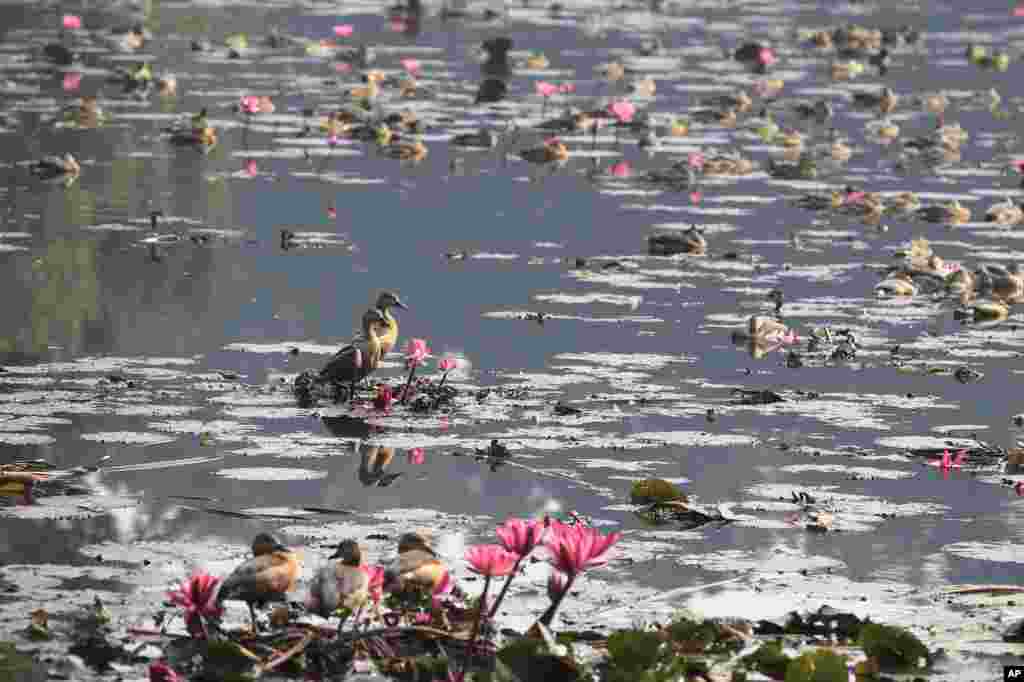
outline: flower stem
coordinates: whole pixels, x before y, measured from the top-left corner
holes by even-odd
[[[568,593],[576,578],[576,574],[569,574],[563,590],[561,592],[541,617],[538,622],[546,626],[550,625],[558,609],[564,598]]]
[[[468,670],[479,634],[484,609],[486,608],[486,600],[488,595],[491,576],[486,574],[484,588],[480,600],[471,634],[467,644],[465,657],[462,668],[463,672]]]
[[[443,375],[441,380],[437,386],[435,400],[432,409],[437,409],[441,400],[441,390],[445,384],[449,372],[447,370]]]
[[[520,565],[525,556],[520,556],[515,563],[512,571],[508,576],[495,602],[488,613],[488,618],[493,619],[509,588],[512,581],[517,574]]]
[[[412,379],[413,379],[416,369],[417,365],[413,364],[409,372],[400,403],[400,404],[405,405],[408,397]]]

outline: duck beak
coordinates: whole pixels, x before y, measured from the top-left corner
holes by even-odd
[[[396,297],[394,303],[395,306],[404,310],[408,310],[408,307],[400,300]]]
[[[329,560],[338,559],[344,558],[342,553],[341,552],[341,551],[336,549],[334,553],[328,557]]]
[[[285,552],[287,553],[292,551],[290,548],[279,542],[278,542],[273,546],[273,550],[277,552]]]

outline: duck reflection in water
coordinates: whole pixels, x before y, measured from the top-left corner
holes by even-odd
[[[393,462],[395,453],[393,447],[387,447],[372,445],[360,445],[360,464],[358,472],[358,479],[364,486],[383,487],[389,486],[402,476],[403,472],[388,473],[388,469]]]

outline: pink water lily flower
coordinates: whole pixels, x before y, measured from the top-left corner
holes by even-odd
[[[777,54],[770,48],[764,47],[759,50],[757,57],[758,63],[766,67],[777,63],[778,59]]]
[[[168,664],[163,661],[157,661],[149,665],[149,682],[179,682],[180,678],[177,674]]]
[[[702,170],[706,162],[706,158],[704,154],[700,152],[691,152],[687,158],[687,163],[689,167],[698,170]]]
[[[354,32],[354,26],[350,24],[341,24],[333,26],[333,31],[336,36],[341,37],[347,37],[351,36]]]
[[[401,33],[407,31],[409,26],[408,22],[406,20],[399,18],[394,18],[389,23],[389,27],[391,31],[397,33]]]
[[[258,171],[258,167],[257,162],[253,159],[249,159],[245,161],[243,168],[245,174],[251,177],[257,175]]]
[[[611,533],[604,535],[597,529],[579,524],[571,525],[552,522],[553,533],[545,540],[545,545],[551,554],[549,561],[557,570],[572,578],[591,568],[603,565],[607,562],[609,551],[620,538],[622,533]]]
[[[445,372],[451,371],[457,368],[458,362],[456,358],[450,357],[445,357],[440,359],[438,363],[438,370]]]
[[[564,82],[566,83],[561,83],[558,87],[558,91],[561,93],[571,93],[575,92],[575,84],[568,82]]]
[[[80,16],[76,15],[67,14],[62,16],[62,25],[64,29],[71,30],[77,30],[82,28],[82,20]]]
[[[76,91],[79,89],[82,79],[82,74],[78,72],[69,72],[64,75],[62,83],[62,89],[66,92],[71,92]]]
[[[697,204],[701,202],[703,196],[700,191],[692,191],[689,196],[690,202],[693,204]]]
[[[966,460],[967,451],[963,449],[957,451],[955,457],[948,450],[944,450],[941,460],[933,460],[928,462],[929,465],[939,467],[945,470],[953,468],[961,468]]]
[[[504,549],[520,557],[524,557],[532,553],[535,549],[546,541],[551,532],[549,523],[545,520],[538,520],[510,519],[496,529],[496,533]]]
[[[535,89],[538,95],[546,98],[556,94],[559,90],[557,85],[544,81],[540,81],[535,84]]]
[[[425,452],[423,448],[413,448],[409,450],[407,457],[409,464],[416,465],[421,465],[425,463]]]
[[[242,112],[248,114],[255,114],[260,112],[260,101],[258,96],[251,95],[241,97],[239,107]]]
[[[185,611],[185,620],[190,633],[194,636],[205,636],[206,632],[203,618],[219,618],[223,611],[217,602],[217,596],[220,579],[203,572],[197,572],[181,584],[177,589],[168,592],[168,597],[172,604],[183,607]]]
[[[407,58],[400,60],[400,63],[409,74],[415,76],[419,74],[422,66],[418,60],[411,58]]]
[[[470,564],[469,568],[472,572],[489,577],[505,576],[511,573],[517,561],[517,556],[500,545],[478,545],[469,548],[465,554],[465,560]]]
[[[632,172],[632,168],[629,162],[625,160],[621,160],[610,167],[609,172],[612,176],[620,178],[627,178],[631,176]]]
[[[367,575],[369,580],[368,587],[368,592],[372,600],[377,603],[382,599],[383,595],[384,574],[385,568],[379,565],[361,565],[359,568]]]
[[[621,123],[631,123],[636,113],[636,107],[630,102],[626,100],[618,100],[608,105],[608,111]]]
[[[406,363],[408,367],[415,367],[421,364],[426,357],[430,352],[424,339],[410,339],[406,346]]]

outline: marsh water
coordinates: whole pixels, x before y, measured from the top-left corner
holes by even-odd
[[[1004,2],[907,4],[894,11],[884,3],[565,3],[463,7],[464,16],[428,6],[418,22],[394,22],[383,4],[163,2],[116,6],[87,2],[0,5],[0,188],[5,208],[0,236],[0,463],[43,458],[60,469],[97,465],[92,494],[0,508],[0,557],[7,580],[41,580],[26,592],[36,604],[84,585],[74,598],[113,593],[141,614],[194,565],[231,566],[258,528],[275,528],[315,560],[343,534],[390,536],[423,524],[479,542],[505,517],[573,511],[626,533],[619,558],[593,579],[632,588],[590,595],[617,607],[667,590],[740,576],[739,593],[705,593],[695,605],[714,615],[751,615],[750,589],[761,588],[766,618],[806,605],[837,602],[925,629],[932,642],[969,653],[956,674],[991,666],[1005,650],[995,627],[964,637],[965,620],[926,599],[948,585],[1020,582],[1022,505],[995,464],[942,471],[906,449],[946,443],[1014,446],[1024,347],[1021,313],[988,328],[954,320],[957,301],[939,294],[894,301],[875,298],[879,271],[922,236],[947,262],[1008,264],[1020,259],[1020,229],[980,222],[990,204],[1020,196],[1019,177],[1006,171],[1019,149],[1020,63],[1002,72],[973,65],[963,55],[969,41],[1017,54],[1024,24]],[[786,80],[774,116],[822,144],[834,126],[855,150],[847,163],[821,163],[814,181],[778,181],[763,173],[702,183],[700,197],[643,183],[640,176],[686,156],[735,148],[762,166],[781,153],[741,120],[736,129],[707,124],[643,150],[631,133],[563,133],[573,157],[559,168],[535,168],[514,154],[544,138],[530,127],[570,106],[602,106],[614,92],[596,70],[613,59],[657,81],[657,95],[631,99],[660,118],[692,111],[703,97],[750,89],[762,78],[722,53],[754,38],[774,42],[782,57],[771,75]],[[425,338],[436,356],[454,353],[463,365],[449,380],[461,391],[454,409],[439,416],[295,404],[289,387],[298,371],[319,368],[352,334],[360,315],[382,288],[399,292],[410,309],[397,312],[402,339]],[[359,83],[359,71],[301,46],[269,48],[261,40],[272,29],[308,40],[332,39],[337,24],[353,25],[342,45],[374,45],[377,69],[398,75],[403,58],[419,59],[424,96],[406,101],[386,88],[381,106],[388,112],[410,107],[424,122],[429,156],[416,164],[389,159],[364,142],[302,134],[307,107],[326,115]],[[850,92],[876,92],[884,84],[905,98],[892,116],[906,138],[930,132],[936,121],[913,98],[943,90],[952,102],[945,115],[971,132],[959,161],[937,167],[908,162],[866,131],[876,114],[852,107]],[[879,192],[915,191],[927,204],[958,198],[973,211],[973,221],[951,227],[888,214],[881,226],[792,206],[795,196],[846,185]],[[785,348],[755,358],[729,338],[753,314],[771,314],[770,290],[785,294],[781,316],[805,342],[813,329],[853,330],[861,347],[853,360],[787,367]],[[831,55],[797,45],[796,30],[846,24],[919,29],[921,41],[892,48],[891,69],[837,82],[830,77]],[[724,504],[739,521],[693,530],[645,524],[628,505],[632,480],[666,477],[705,505]],[[154,35],[139,54],[122,54],[81,36],[83,64],[57,69],[31,52],[54,39],[65,12],[75,12],[95,32],[139,19]],[[475,105],[480,42],[501,35],[514,40],[506,101]],[[145,60],[178,80],[177,95],[137,97],[106,81],[114,68]],[[169,145],[161,129],[205,106],[221,141],[209,154]],[[692,224],[707,227],[707,256],[648,256],[648,235]],[[819,535],[784,520],[796,491],[835,501],[837,531]],[[40,183],[28,173],[28,161],[68,151],[82,160],[82,175],[70,186]],[[454,134],[513,124],[519,131],[495,150],[462,152],[447,143]],[[110,119],[94,130],[62,125],[58,110],[96,93]],[[819,397],[763,406],[736,405],[734,388],[815,392]],[[825,126],[797,119],[786,102],[823,98],[836,110]],[[246,118],[233,110],[243,95],[270,95],[278,110]],[[510,465],[492,468],[473,455],[495,438],[512,450]],[[537,81],[572,82],[576,91],[543,101],[533,90]],[[24,609],[10,596],[0,630],[23,628]],[[229,60],[223,38],[248,33],[251,48]],[[395,355],[377,375],[398,382],[405,371]],[[547,69],[518,65],[530,50],[545,52]],[[665,48],[653,57],[637,54],[642,41],[658,37]],[[396,477],[387,486],[367,472],[382,462]],[[984,375],[962,384],[951,373],[964,365]],[[558,400],[582,409],[582,415],[557,415]],[[1024,614],[1002,604],[994,622]],[[199,37],[213,43],[204,53],[189,47]],[[652,613],[646,601],[625,618]],[[394,545],[372,545],[382,561]],[[282,249],[282,229],[299,234]],[[154,233],[149,213],[163,211]]]

